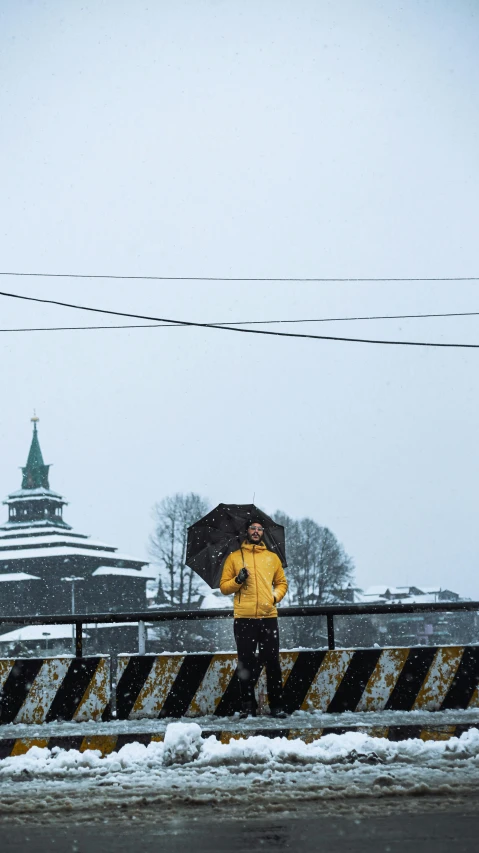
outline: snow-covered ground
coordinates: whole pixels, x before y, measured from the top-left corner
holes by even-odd
[[[289,810],[306,801],[348,800],[360,798],[371,801],[390,796],[401,797],[422,794],[455,796],[459,794],[476,795],[479,791],[479,729],[474,728],[457,738],[441,741],[412,740],[393,742],[358,732],[325,736],[309,744],[280,737],[253,736],[223,744],[193,721],[168,724],[164,743],[130,744],[104,758],[97,752],[33,748],[25,755],[0,760],[0,813],[22,819],[35,814],[94,811],[135,806],[217,805],[229,807],[242,805],[257,813],[263,810]]]

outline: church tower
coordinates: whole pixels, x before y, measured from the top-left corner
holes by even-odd
[[[67,503],[62,496],[50,489],[49,482],[49,465],[45,465],[39,442],[37,426],[39,419],[35,414],[32,419],[33,425],[33,435],[26,465],[22,469],[22,485],[21,489],[8,495],[4,503],[8,505],[8,523],[2,529],[11,528],[21,530],[27,527],[34,527],[72,529],[62,518],[63,506]]]
[[[119,552],[116,547],[90,537],[73,529],[62,517],[65,499],[49,487],[49,466],[44,463],[38,435],[38,418],[33,416],[33,434],[26,464],[22,469],[21,489],[9,494],[4,502],[8,508],[8,520],[0,525],[0,615],[17,614],[68,613],[71,606],[71,576],[82,578],[77,593],[78,612],[119,612],[144,610],[147,605],[145,587],[148,575],[142,571],[148,562]]]

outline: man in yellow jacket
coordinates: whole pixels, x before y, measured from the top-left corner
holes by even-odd
[[[234,594],[234,632],[238,655],[238,674],[240,679],[242,708],[240,717],[256,716],[256,705],[252,675],[256,660],[255,653],[259,645],[259,663],[265,663],[269,704],[272,716],[282,718],[287,716],[282,707],[282,679],[279,655],[279,634],[276,605],[286,594],[288,586],[282,565],[278,556],[266,548],[263,539],[264,530],[261,522],[252,518],[246,532],[246,538],[239,549],[226,558],[220,583],[220,590],[225,595]]]

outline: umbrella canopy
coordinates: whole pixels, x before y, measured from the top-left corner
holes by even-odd
[[[277,554],[285,568],[286,567],[285,540],[284,527],[277,523],[253,504],[241,505],[225,504],[221,503],[208,514],[188,528],[186,564],[213,588],[219,587],[224,561],[228,555],[239,548],[245,538],[248,525],[251,520],[260,521],[264,528],[263,538],[267,548]]]

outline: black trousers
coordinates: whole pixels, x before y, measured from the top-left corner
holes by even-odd
[[[282,705],[282,677],[279,656],[279,631],[277,618],[236,618],[234,622],[234,633],[238,655],[238,673],[240,682],[242,703],[252,703],[256,706],[254,688],[262,665],[265,665],[269,706],[274,708]],[[258,655],[255,653],[259,646]]]

